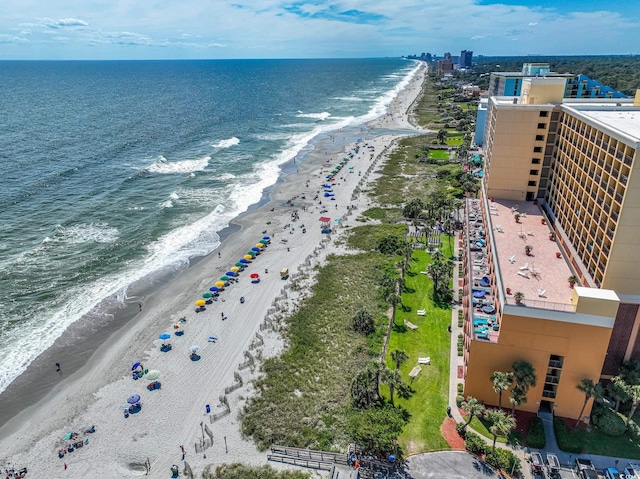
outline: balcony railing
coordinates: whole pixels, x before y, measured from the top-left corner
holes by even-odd
[[[516,300],[512,297],[505,297],[505,304],[525,308],[533,308],[549,310],[568,312],[575,312],[575,305],[568,303],[561,303],[542,300],[536,299],[528,299],[526,298],[521,301],[521,303],[516,303]]]
[[[563,365],[562,361],[556,360],[550,360],[549,363],[548,367],[550,368],[561,369]]]

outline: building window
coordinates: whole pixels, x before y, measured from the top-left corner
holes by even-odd
[[[542,153],[542,147],[534,147],[534,152],[537,153]]]
[[[550,112],[547,111],[540,111],[539,114],[540,117],[548,117],[548,113]]]
[[[540,161],[542,161],[538,158],[533,158],[531,163],[534,164],[540,164]]]
[[[535,187],[536,185],[536,181],[528,181],[528,186]]]
[[[534,169],[530,170],[530,175],[533,176],[537,176],[538,174],[538,170]]]
[[[543,141],[544,139],[544,135],[536,135],[535,140],[538,141]]]
[[[546,123],[538,123],[537,128],[540,129],[545,129],[546,127]]]

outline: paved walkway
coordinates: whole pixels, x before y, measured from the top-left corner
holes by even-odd
[[[466,452],[460,451],[447,451],[443,452],[437,452],[414,455],[406,459],[405,477],[408,479],[429,479],[436,478],[459,479],[476,479],[499,478],[498,474],[479,460],[474,456]]]

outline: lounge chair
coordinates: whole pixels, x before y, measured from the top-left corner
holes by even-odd
[[[476,333],[477,340],[478,339],[488,339],[489,334],[487,330],[486,332],[482,333]]]
[[[513,255],[509,257],[509,262],[513,264],[515,261],[516,256],[514,255]]]
[[[518,271],[517,274],[523,277],[528,279],[529,277],[528,273],[522,271]]]
[[[545,297],[546,293],[546,290],[538,289],[537,291],[537,295],[540,297]]]
[[[430,364],[430,357],[421,357],[419,358],[418,359],[418,364]]]
[[[426,309],[422,309],[424,310],[417,310],[417,315],[422,316],[426,316]]]
[[[529,268],[529,264],[528,262],[523,265],[524,266],[519,267],[520,272],[521,271],[528,270]]]
[[[404,320],[404,325],[408,328],[412,330],[417,330],[418,328],[418,326],[410,322],[405,319]]]

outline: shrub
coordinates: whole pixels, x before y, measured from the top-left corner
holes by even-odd
[[[495,450],[491,450],[486,453],[485,460],[489,465],[495,468],[510,472],[513,471],[514,473],[520,471],[520,466],[521,466],[519,458],[511,451],[507,449],[496,448]]]
[[[463,321],[465,321],[461,318],[459,318],[458,321],[458,327],[462,328],[463,326]]]
[[[463,319],[463,312],[460,308],[458,311],[458,319]]]
[[[582,446],[579,440],[574,435],[570,434],[563,420],[555,417],[553,422],[554,426],[554,430],[559,448],[566,452],[579,454],[582,450]]]
[[[607,407],[597,407],[592,417],[592,422],[603,434],[616,437],[622,435],[626,429],[625,418],[620,414]]]
[[[535,417],[531,420],[527,437],[527,445],[532,448],[541,449],[545,448],[546,442],[546,437],[542,420],[539,417]]]
[[[465,441],[465,446],[468,451],[472,453],[477,455],[481,455],[486,452],[487,446],[483,439],[478,435],[470,431],[467,431]]]
[[[457,423],[456,426],[456,430],[460,437],[465,438],[467,433],[467,429],[464,422],[460,423]]]
[[[457,386],[457,392],[459,393],[463,393],[464,387],[462,383],[458,383]]]
[[[629,435],[632,439],[636,441],[640,440],[640,427],[634,420],[630,421],[627,429]]]
[[[462,394],[458,394],[456,397],[456,403],[457,407],[461,407],[462,403],[464,400],[465,399],[463,395]]]

